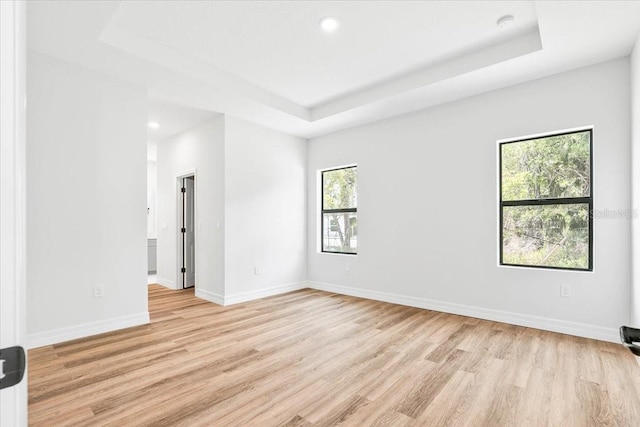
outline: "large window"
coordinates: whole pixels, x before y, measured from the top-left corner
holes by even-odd
[[[499,143],[500,168],[500,264],[506,265],[592,271],[593,260],[592,145],[592,130],[582,130],[530,139]]]
[[[342,168],[323,171],[321,175],[322,183],[321,230],[322,252],[357,254],[357,171],[356,166]]]

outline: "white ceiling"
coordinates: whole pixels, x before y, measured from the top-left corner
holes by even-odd
[[[156,100],[149,100],[147,107],[147,123],[156,123],[160,126],[156,128],[147,128],[148,141],[147,156],[147,161],[157,161],[157,144],[162,141],[194,127],[215,117],[218,113]]]
[[[148,122],[154,122],[160,125],[157,129],[148,128],[148,140],[155,143],[164,140],[215,117],[218,113],[199,109],[151,99],[148,103],[148,113],[147,111]]]
[[[173,49],[198,58],[228,73],[307,108],[322,104],[329,100],[394,78],[496,40],[505,39],[510,35],[496,28],[496,21],[506,10],[501,1],[470,4],[463,8],[454,2],[290,2],[221,2],[216,4],[201,2],[185,7],[183,3],[169,2],[159,3],[153,7],[153,19],[148,19],[149,4],[138,2],[124,3],[116,12],[108,25],[139,35]],[[510,5],[507,11],[518,16],[518,26],[529,29],[536,27],[535,8],[530,1]],[[338,16],[343,27],[328,36],[316,25],[322,16]],[[450,32],[452,23],[458,29]]]
[[[592,1],[519,2],[501,1],[253,1],[61,2],[28,2],[28,47],[148,88],[151,99],[162,99],[157,108],[168,113],[156,121],[175,134],[209,118],[213,112],[230,114],[295,135],[311,137],[427,107],[629,54],[640,28],[640,2]],[[324,34],[316,23],[326,15],[337,17],[342,25],[334,34]],[[505,14],[515,15],[515,26],[501,30],[495,22]],[[159,140],[164,130],[151,137]]]

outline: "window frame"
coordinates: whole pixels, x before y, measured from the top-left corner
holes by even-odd
[[[593,223],[594,219],[593,210],[593,131],[592,127],[585,128],[578,128],[565,131],[554,132],[532,136],[498,141],[498,163],[499,235],[499,266],[544,269],[566,271],[593,272]],[[553,137],[580,133],[589,132],[589,147],[590,189],[588,197],[547,198],[509,201],[503,200],[502,151],[503,145]],[[562,205],[565,204],[588,204],[588,268],[583,268],[563,267],[538,265],[504,263],[504,208],[515,206],[531,206]]]
[[[329,209],[325,209],[324,204],[324,173],[354,168],[357,170],[357,164],[349,165],[348,166],[336,167],[329,169],[320,170],[320,196],[321,200],[320,203],[321,207],[320,212],[320,253],[348,255],[356,256],[359,250],[356,247],[356,252],[349,252],[325,250],[324,241],[324,235],[323,235],[325,220],[325,214],[338,213],[353,213],[357,216],[357,206],[353,208]]]

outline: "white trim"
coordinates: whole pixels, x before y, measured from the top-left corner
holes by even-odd
[[[0,189],[0,343],[0,348],[15,346],[25,346],[27,317],[26,312],[26,240],[25,169],[26,163],[25,150],[26,48],[26,1],[0,1]],[[27,370],[21,384],[0,391],[0,426],[26,426],[28,409],[27,384],[29,375]]]
[[[549,136],[559,135],[557,134],[571,133],[589,130],[593,130],[595,126],[591,125],[581,126],[577,127],[558,130],[550,131],[539,133],[514,137],[505,138],[497,140],[496,143],[499,145],[503,143],[515,142],[523,140],[542,138]]]
[[[173,290],[178,289],[174,281],[158,276],[156,278],[156,284],[166,287]]]
[[[176,175],[176,179],[180,179],[185,178],[192,176],[196,176],[197,172],[197,168],[191,168],[193,169],[188,169],[177,174]]]
[[[318,169],[317,172],[321,174],[323,172],[349,168],[352,167],[357,167],[357,162],[353,162],[355,163],[349,163],[342,165],[327,167]]]
[[[210,302],[220,305],[225,305],[224,296],[213,292],[209,291],[196,287],[195,292],[195,296]]]
[[[308,288],[346,295],[426,309],[510,324],[566,334],[605,341],[619,343],[619,333],[617,328],[611,328],[536,316],[446,302],[383,292],[317,282],[308,282]]]
[[[141,313],[92,322],[70,327],[62,328],[28,335],[28,348],[31,349],[35,348],[99,334],[118,330],[126,328],[148,324],[150,320],[148,312],[141,312]]]
[[[308,282],[304,281],[294,283],[281,285],[244,292],[237,293],[232,295],[226,296],[209,291],[197,288],[195,290],[195,296],[210,302],[220,305],[226,306],[255,300],[267,297],[303,289],[308,288]]]
[[[308,283],[305,281],[288,284],[280,285],[267,288],[264,288],[256,290],[238,293],[224,297],[224,305],[230,305],[254,300],[271,296],[303,289],[308,288]]]

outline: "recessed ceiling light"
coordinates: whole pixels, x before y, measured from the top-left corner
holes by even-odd
[[[336,30],[339,26],[339,22],[336,18],[329,16],[325,16],[319,20],[319,24],[320,26],[325,32],[330,33]]]
[[[156,122],[149,122],[148,125],[149,128],[153,129],[157,129],[159,128],[159,124]]]
[[[511,27],[514,23],[515,19],[513,15],[505,15],[498,19],[497,24],[501,29]]]

